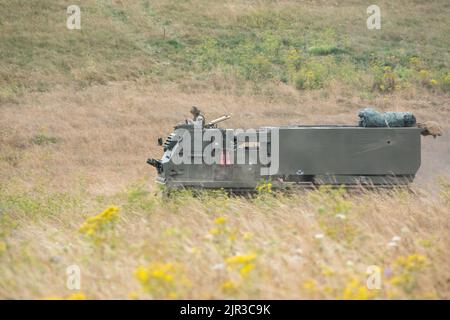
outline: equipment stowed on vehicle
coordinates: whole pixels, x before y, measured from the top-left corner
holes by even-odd
[[[173,132],[164,141],[159,137],[158,142],[163,148],[163,155],[160,160],[148,159],[147,163],[155,167],[158,173],[157,180],[169,190],[181,188],[221,188],[233,191],[253,191],[261,181],[270,181],[273,188],[282,188],[288,186],[312,186],[321,184],[386,186],[407,185],[412,182],[421,164],[421,135],[441,136],[443,130],[434,122],[417,123],[413,114],[408,112],[401,113],[395,112],[380,113],[367,107],[359,112],[359,125],[291,125],[271,127],[262,127],[256,130],[226,129],[216,128],[219,123],[231,117],[226,115],[207,123],[188,120],[184,123],[176,125]]]

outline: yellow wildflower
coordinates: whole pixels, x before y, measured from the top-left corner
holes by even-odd
[[[257,185],[256,189],[258,193],[271,193],[272,191],[272,183],[270,182],[262,182]]]
[[[334,288],[329,286],[325,286],[323,289],[324,292],[330,294],[334,292]]]
[[[237,239],[237,235],[236,232],[230,232],[228,236],[228,239],[231,241],[235,241]]]
[[[170,263],[153,263],[146,267],[140,266],[135,270],[134,275],[139,281],[143,289],[156,298],[169,299],[174,299],[178,298],[177,294],[190,286],[190,282],[184,275],[181,269]]]
[[[332,276],[334,274],[334,270],[331,268],[327,266],[324,266],[322,269],[322,275],[326,277]]]
[[[221,285],[221,290],[225,292],[232,292],[236,290],[236,285],[233,281],[229,280],[225,280]]]
[[[75,293],[70,295],[67,299],[68,300],[86,300],[86,298],[84,294],[80,292],[81,293]]]
[[[251,240],[253,237],[254,236],[253,233],[249,232],[244,232],[243,237],[244,240]]]
[[[1,254],[6,251],[7,247],[5,242],[1,241],[0,242],[0,254]]]
[[[115,206],[110,206],[104,211],[97,215],[92,217],[88,217],[79,229],[79,232],[84,234],[96,240],[100,240],[101,238],[98,233],[102,230],[108,225],[118,219],[119,208]]]
[[[450,73],[448,73],[443,79],[444,84],[449,85],[450,85]]]
[[[217,217],[214,221],[215,224],[219,225],[223,224],[228,220],[224,217]]]
[[[408,256],[401,256],[397,258],[394,262],[393,266],[395,274],[389,281],[391,284],[401,288],[406,292],[409,293],[416,287],[418,279],[419,272],[428,266],[428,263],[426,257],[417,253],[415,253]]]
[[[139,297],[138,293],[134,292],[130,292],[128,295],[128,299],[131,300],[138,300],[139,298]]]
[[[407,271],[417,271],[421,270],[425,267],[427,266],[427,261],[426,257],[417,253],[415,253],[405,257],[401,256],[396,259],[394,263],[394,267],[399,268],[401,268]]]
[[[173,280],[173,276],[170,274],[166,273],[162,270],[156,270],[152,272],[151,276],[156,279],[161,279],[168,282],[172,282]]]
[[[169,294],[167,296],[168,299],[172,299],[173,300],[177,299],[178,296],[176,292],[169,292]]]
[[[316,281],[312,279],[308,279],[303,282],[302,286],[305,290],[312,291],[316,291],[317,287],[317,283]]]
[[[256,253],[248,253],[250,254],[242,255],[238,255],[230,257],[226,259],[226,262],[228,266],[228,270],[239,270],[239,273],[243,279],[244,278],[248,276],[248,275],[255,267],[254,261],[255,261],[257,256]]]
[[[366,300],[371,299],[375,297],[375,291],[369,291],[365,285],[361,285],[359,280],[355,278],[352,278],[347,284],[344,290],[343,295],[343,299],[348,300]]]
[[[140,282],[144,283],[148,281],[149,277],[148,271],[145,267],[141,266],[137,268],[134,274],[135,274],[135,276]]]
[[[209,233],[212,235],[217,235],[221,233],[220,229],[216,228],[211,228],[213,229],[210,229]]]
[[[248,275],[250,271],[252,271],[255,267],[255,265],[253,264],[245,264],[240,270],[240,274],[244,277]]]
[[[243,255],[238,255],[227,258],[226,261],[229,264],[244,264],[252,262],[256,259],[257,256],[256,253],[249,253],[251,254]]]
[[[419,71],[419,75],[423,78],[428,78],[430,76],[430,72],[427,70],[422,69],[422,70]]]
[[[412,275],[409,273],[406,273],[395,276],[394,276],[390,279],[390,283],[397,286],[401,286],[408,285],[413,279]]]

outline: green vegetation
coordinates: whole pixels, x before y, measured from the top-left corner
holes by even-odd
[[[48,136],[44,134],[36,134],[32,139],[32,143],[37,145],[54,144],[58,141],[56,137]]]

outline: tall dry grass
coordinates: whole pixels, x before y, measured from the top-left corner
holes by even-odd
[[[229,198],[219,193],[194,197],[188,194],[180,194],[171,199],[162,199],[153,185],[154,171],[144,163],[148,156],[161,154],[155,138],[168,134],[172,125],[187,117],[190,104],[200,105],[210,118],[229,112],[235,117],[228,124],[233,127],[294,123],[356,123],[356,110],[367,101],[345,95],[344,89],[299,93],[283,86],[273,89],[272,100],[250,93],[239,96],[230,93],[207,89],[186,90],[176,85],[150,86],[123,83],[89,88],[81,92],[61,91],[29,96],[21,106],[6,106],[1,109],[1,181],[0,296],[4,298],[24,298],[69,297],[75,292],[66,288],[66,267],[75,264],[81,268],[81,290],[86,298],[349,298],[449,298],[448,269],[449,226],[448,171],[449,147],[447,137],[423,139],[423,164],[412,192],[366,192],[343,195],[324,190],[283,195],[263,194],[255,198]],[[444,96],[402,92],[371,101],[378,109],[412,110],[421,119],[439,120],[447,131],[446,109],[438,107],[447,101]],[[118,218],[98,228],[100,242],[78,231],[86,219],[99,213],[112,204],[120,208]],[[367,268],[371,264],[381,268],[382,290],[368,290],[365,285]],[[219,217],[226,219],[223,223],[216,223]],[[151,274],[160,274],[154,280]]]

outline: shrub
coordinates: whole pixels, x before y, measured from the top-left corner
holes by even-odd
[[[54,144],[57,142],[57,138],[56,137],[48,136],[44,134],[38,134],[34,136],[31,141],[34,144],[39,145],[50,144]]]
[[[442,81],[442,87],[444,91],[450,92],[450,72],[448,73],[447,73],[443,76]]]
[[[324,85],[326,74],[325,68],[321,64],[314,62],[300,68],[300,70],[295,74],[294,79],[294,84],[297,89],[321,89]]]
[[[309,48],[308,51],[310,54],[322,56],[327,55],[336,54],[345,53],[346,51],[334,45],[320,45],[318,46],[314,46]]]
[[[398,82],[396,74],[391,66],[383,66],[385,67],[373,66],[374,77],[374,81],[373,88],[383,93],[387,93],[395,91],[398,87]]]

